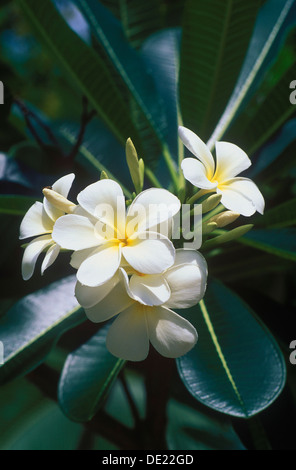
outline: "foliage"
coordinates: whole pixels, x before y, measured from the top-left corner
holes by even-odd
[[[296,79],[295,40],[296,1],[229,0],[205,2],[194,0],[175,2],[165,0],[142,2],[103,0],[18,0],[0,3],[0,78],[5,84],[5,106],[1,106],[0,153],[0,225],[1,257],[0,338],[5,348],[4,366],[0,366],[1,399],[16,407],[18,415],[10,418],[19,427],[16,436],[9,427],[9,436],[0,440],[0,448],[47,447],[58,447],[52,420],[70,435],[64,447],[112,449],[158,448],[159,442],[167,449],[219,449],[290,448],[294,430],[296,413],[295,370],[289,363],[289,344],[294,340],[296,235],[295,107],[289,100],[291,81]],[[72,272],[62,260],[40,280],[33,279],[25,285],[20,277],[21,245],[17,239],[21,219],[33,202],[41,198],[41,190],[68,171],[76,173],[75,190],[99,179],[102,171],[122,184],[128,200],[134,191],[125,160],[125,142],[130,137],[145,165],[145,186],[167,187],[182,199],[194,197],[179,168],[185,153],[177,138],[179,123],[189,127],[213,147],[216,140],[234,142],[247,151],[254,165],[245,174],[255,180],[266,200],[266,213],[241,222],[254,225],[254,229],[229,243],[216,244],[214,236],[232,238],[223,228],[212,231],[202,249],[209,265],[209,283],[205,300],[184,315],[195,325],[199,335],[198,346],[177,361],[160,359],[153,350],[144,364],[126,363],[111,356],[104,347],[108,325],[89,327],[84,313],[75,302]],[[35,436],[45,431],[40,418],[36,421],[31,435],[26,433],[37,412],[50,424],[47,445]],[[85,424],[71,424],[47,398],[59,402],[60,408],[69,419]],[[31,393],[36,394],[36,403],[32,403]]]

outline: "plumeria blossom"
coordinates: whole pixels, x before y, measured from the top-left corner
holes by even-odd
[[[43,251],[47,250],[41,268],[41,274],[43,275],[44,271],[54,263],[60,252],[60,247],[52,238],[52,234],[54,225],[58,218],[65,215],[65,211],[55,206],[44,197],[43,203],[37,201],[28,211],[22,221],[20,229],[20,239],[24,239],[28,238],[37,237],[32,240],[25,249],[22,262],[22,275],[24,280],[28,280],[32,277],[38,257]],[[60,178],[52,187],[52,190],[66,199],[75,177],[73,173]],[[76,206],[68,201],[68,207],[74,207]]]
[[[106,321],[118,315],[108,331],[106,342],[108,350],[115,356],[126,360],[143,361],[148,355],[150,342],[161,355],[170,358],[177,358],[187,353],[197,342],[197,333],[194,327],[185,319],[170,309],[175,308],[179,309],[188,308],[197,304],[205,294],[207,278],[207,265],[205,260],[196,250],[176,250],[176,257],[174,265],[161,274],[155,275],[145,275],[135,272],[127,267],[119,269],[113,277],[103,285],[98,287],[87,287],[78,282],[76,286],[76,296],[79,303],[85,310],[87,317],[93,322],[97,323]]]
[[[157,231],[157,225],[168,221],[180,211],[180,200],[167,190],[153,188],[142,192],[135,199],[126,212],[125,197],[119,184],[111,180],[101,180],[89,186],[80,193],[77,198],[81,212],[59,218],[55,225],[53,232],[53,238],[60,247],[75,251],[71,265],[77,267],[77,279],[81,284],[91,287],[100,286],[114,277],[122,262],[129,264],[134,270],[146,274],[156,274],[162,272],[172,266],[175,260],[175,250],[174,246],[167,236]]]
[[[226,142],[216,142],[216,164],[211,152],[204,142],[195,134],[187,128],[179,126],[179,136],[183,143],[193,154],[197,158],[185,158],[182,163],[182,168],[185,178],[195,186],[206,191],[215,192],[222,195],[221,203],[228,209],[244,216],[251,216],[257,211],[263,215],[265,203],[263,196],[253,181],[246,178],[236,176],[251,166],[251,162],[246,153],[236,145]]]

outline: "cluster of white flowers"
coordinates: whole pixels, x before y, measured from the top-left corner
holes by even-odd
[[[157,351],[165,357],[174,358],[185,355],[197,342],[197,333],[192,324],[171,309],[184,309],[196,305],[205,295],[207,280],[207,264],[202,255],[195,250],[175,248],[170,238],[172,221],[181,208],[180,200],[167,190],[153,188],[141,192],[128,207],[122,189],[118,183],[109,179],[103,179],[85,188],[77,197],[77,205],[67,199],[75,176],[71,174],[59,179],[52,187],[43,189],[44,198],[43,203],[37,202],[29,209],[22,222],[20,232],[20,239],[35,237],[25,248],[22,266],[23,279],[28,280],[33,274],[37,259],[42,252],[47,250],[41,268],[42,274],[56,259],[61,249],[72,251],[71,266],[77,270],[77,282],[75,292],[78,302],[85,310],[87,317],[94,323],[103,322],[117,316],[109,329],[106,342],[107,348],[112,354],[125,360],[142,361],[148,356],[150,342]],[[222,203],[226,208],[244,215],[250,215],[256,211],[262,212],[264,207],[262,195],[252,181],[234,177],[250,165],[250,161],[243,151],[231,144],[218,143],[216,170],[213,157],[204,143],[188,129],[180,128],[180,138],[199,160],[190,158],[184,160],[182,166],[185,178],[200,189],[222,194]]]

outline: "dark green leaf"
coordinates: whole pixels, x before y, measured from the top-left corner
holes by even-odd
[[[238,242],[243,244],[272,254],[278,256],[288,259],[292,261],[296,261],[296,229],[292,228],[286,229],[275,229],[258,230],[254,230],[237,240]]]
[[[0,214],[6,214],[19,216],[23,216],[28,210],[36,201],[36,198],[22,196],[16,195],[0,195]]]
[[[136,143],[138,134],[134,126],[129,117],[129,112],[119,92],[115,86],[112,78],[103,60],[99,58],[97,54],[72,31],[58,12],[50,0],[44,0],[41,2],[37,0],[19,0],[19,4],[40,37],[65,69],[70,78],[87,98],[98,114],[121,142],[125,143],[126,139],[131,136]]]
[[[167,141],[172,154],[177,161],[178,149],[178,87],[179,65],[181,30],[177,28],[172,28],[156,33],[146,40],[141,50],[141,53],[146,65],[153,75],[159,94],[162,99],[167,118],[167,126],[168,132]],[[159,171],[160,175],[164,173],[164,164],[161,160]]]
[[[125,361],[117,358],[110,354],[106,347],[106,335],[109,328],[105,326],[87,342],[69,355],[64,366],[59,385],[59,403],[64,413],[73,421],[83,422],[91,420],[96,413],[103,404],[111,388],[119,373],[125,364]]]
[[[76,4],[81,10],[91,27],[94,35],[107,54],[113,65],[121,77],[135,101],[143,113],[156,134],[163,139],[163,128],[165,124],[164,116],[154,82],[139,54],[129,45],[124,35],[121,25],[108,11],[100,2],[93,0],[75,0]]]
[[[291,25],[295,23],[295,15],[294,8],[295,0],[286,0],[282,2],[278,2],[278,0],[268,0],[263,6],[258,14],[252,38],[249,47],[248,52],[237,83],[227,106],[208,143],[209,147],[213,147],[216,141],[220,140],[240,111],[243,103],[247,103],[249,98],[254,92],[256,88],[264,76],[277,55],[282,41]]]
[[[260,3],[260,1],[229,0],[222,2],[218,0],[207,2],[200,0],[188,0],[185,6],[183,28],[180,75],[180,102],[184,125],[197,132],[203,140],[207,139],[217,123],[230,97],[236,82],[248,48]]]
[[[254,164],[248,171],[248,177],[253,179],[260,174],[260,178],[266,178],[270,173],[274,177],[278,177],[278,171],[273,171],[276,164],[283,170],[283,153],[290,150],[289,148],[291,144],[296,141],[296,119],[291,119],[283,126],[277,136],[273,139],[267,142],[267,143],[260,152]],[[279,163],[279,157],[281,157],[281,161]],[[285,163],[287,163],[287,159],[285,157]],[[293,150],[291,150],[291,155],[293,154]]]
[[[160,4],[158,0],[149,0],[149,2],[136,2],[133,0],[101,0],[101,3],[108,7],[117,18],[121,21],[125,35],[132,46],[137,48],[140,47],[144,40],[156,31],[164,27],[162,14],[163,12]]]
[[[175,400],[170,400],[168,406],[168,422],[166,438],[169,450],[244,450],[245,448],[234,431],[230,423],[225,418],[221,419],[211,417]]]
[[[253,97],[249,102],[247,106],[239,116],[234,124],[227,133],[225,137],[228,141],[234,141],[244,148],[248,153],[252,154],[270,138],[293,114],[296,115],[295,106],[290,103],[289,96],[291,92],[290,88],[290,84],[296,76],[296,52],[295,48],[296,28],[290,33],[284,46],[281,50],[275,62],[269,70]]]
[[[44,359],[54,344],[63,333],[84,321],[85,317],[84,313],[78,305],[74,295],[75,278],[72,276],[56,282],[46,288],[29,295],[15,304],[0,321],[0,339],[4,346],[4,363],[0,368],[0,384],[6,383],[17,376],[23,375],[39,365]]]
[[[283,203],[269,210],[265,213],[263,217],[261,216],[256,218],[255,225],[257,225],[269,228],[283,228],[291,226],[296,224],[296,198],[291,200]]]
[[[285,362],[278,346],[269,332],[256,317],[251,309],[236,295],[230,290],[214,280],[208,287],[205,302],[200,302],[200,308],[194,307],[186,316],[196,328],[199,334],[199,340],[195,348],[185,356],[177,361],[180,376],[184,384],[192,395],[199,401],[209,407],[226,414],[247,418],[256,414],[268,407],[278,396],[284,387],[286,376]]]

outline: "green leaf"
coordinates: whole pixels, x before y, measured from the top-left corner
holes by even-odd
[[[17,377],[25,374],[42,363],[52,347],[64,332],[76,326],[86,319],[82,309],[77,304],[74,294],[75,278],[72,276],[56,282],[47,287],[25,297],[16,303],[0,320],[0,338],[4,347],[4,363],[0,368],[0,384],[3,384]]]
[[[196,307],[190,310],[186,317],[197,329],[199,336],[199,340],[195,348],[185,356],[177,361],[180,376],[184,384],[191,394],[200,402],[209,407],[226,414],[246,418],[253,416],[271,405],[283,389],[286,377],[285,361],[277,344],[267,329],[256,317],[253,311],[235,294],[220,283],[214,281],[209,284],[205,299],[200,304],[200,309]]]
[[[169,450],[245,450],[245,448],[234,431],[230,423],[224,418],[209,416],[189,406],[171,399],[168,404],[168,423],[166,437]]]
[[[138,134],[129,116],[129,111],[124,102],[103,60],[69,28],[50,0],[44,0],[41,2],[37,0],[18,0],[19,4],[40,37],[67,72],[69,77],[78,87],[82,93],[86,96],[93,107],[101,118],[113,132],[120,142],[125,143],[127,137],[131,137],[136,143]]]
[[[256,226],[260,226],[269,228],[284,228],[289,227],[296,224],[296,197],[279,205],[265,212],[264,216],[257,217],[254,223]]]
[[[136,48],[140,47],[144,40],[156,31],[164,27],[162,14],[163,12],[159,0],[149,0],[149,2],[136,2],[133,0],[101,0],[101,3],[108,7],[117,18],[121,21],[125,35],[131,45]]]
[[[18,216],[23,216],[28,210],[36,201],[36,198],[17,195],[0,195],[0,214],[6,214]]]
[[[167,141],[171,152],[173,156],[178,154],[178,84],[179,74],[180,52],[181,32],[179,28],[170,28],[154,34],[145,41],[141,50],[141,54],[155,81],[156,86],[162,99],[167,118],[167,131],[168,129]],[[165,171],[162,160],[160,163],[159,173],[162,177]]]
[[[71,420],[79,422],[85,422],[91,420],[96,413],[104,403],[107,396],[119,373],[125,364],[125,361],[117,358],[110,354],[106,347],[106,336],[109,326],[105,326],[87,342],[68,356],[64,366],[60,381],[58,394],[59,398],[59,403],[63,411]]]
[[[253,0],[246,2],[242,0],[227,0],[223,2],[216,0],[209,2],[201,0],[188,0],[185,6],[181,57],[180,80],[180,102],[184,125],[193,130],[198,131],[198,135],[204,140],[208,138],[227,104],[239,75],[252,33],[260,3],[260,0]]]
[[[275,229],[254,230],[236,241],[240,243],[266,252],[292,261],[296,261],[296,229],[292,228],[284,229]]]
[[[295,16],[292,10],[295,0],[286,0],[280,3],[276,0],[269,0],[264,5],[258,15],[252,38],[250,43],[248,52],[237,83],[228,104],[215,129],[208,143],[209,148],[213,148],[216,141],[220,140],[236,117],[242,105],[250,94],[254,91],[254,87],[258,84],[258,80],[264,76],[266,69],[277,54],[274,50],[279,45],[287,30],[294,21]]]
[[[125,195],[131,199],[131,192],[124,186],[125,180],[130,180],[128,169],[126,162],[124,148],[120,146],[113,136],[96,121],[94,121],[88,126],[83,143],[80,147],[76,160],[85,166],[95,178],[99,179],[102,171],[106,172],[109,178],[119,182]],[[75,143],[77,138],[77,125],[72,123],[64,123],[57,130],[61,139],[72,147]]]
[[[290,84],[296,75],[296,52],[295,47],[296,27],[288,36],[288,37],[275,62],[270,69],[254,95],[225,136],[226,140],[236,142],[249,153],[252,154],[270,138],[292,115],[296,115],[295,106],[290,103],[289,96],[291,92],[290,88]]]
[[[139,54],[129,45],[124,35],[121,25],[100,2],[93,0],[76,0],[75,2],[82,12],[90,25],[94,36],[104,50],[112,64],[117,71],[146,120],[159,140],[163,140],[163,132],[165,124],[165,117],[162,109],[160,100],[156,90],[154,82]]]

